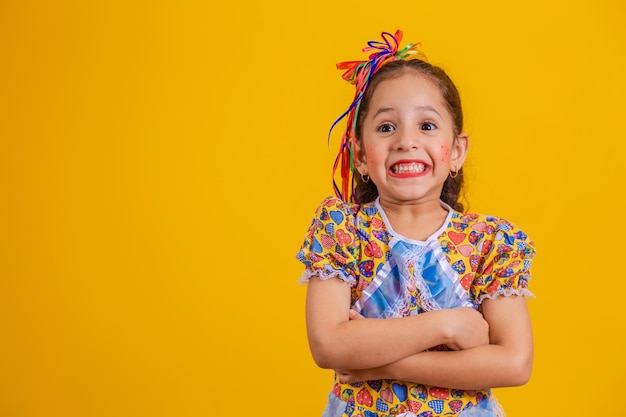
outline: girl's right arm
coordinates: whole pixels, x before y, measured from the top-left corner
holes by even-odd
[[[391,319],[368,319],[350,320],[350,285],[336,277],[324,280],[311,276],[308,285],[306,307],[306,318],[309,343],[313,358],[319,367],[331,369],[364,369],[378,367],[392,363],[437,345],[444,344],[453,349],[466,349],[489,343],[489,331],[487,323],[480,313],[470,308],[460,308],[434,311],[413,316]]]
[[[483,311],[486,319],[490,324],[490,344],[461,351],[430,351],[418,353],[387,366],[366,370],[336,370],[342,382],[347,383],[377,379],[392,379],[434,386],[451,387],[468,390],[524,385],[530,377],[533,359],[533,341],[530,319],[525,299],[517,296],[501,296],[494,299],[486,299],[483,303]]]

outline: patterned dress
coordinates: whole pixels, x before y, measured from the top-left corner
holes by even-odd
[[[478,308],[484,299],[510,295],[533,296],[528,287],[531,260],[535,253],[534,246],[526,234],[507,221],[499,218],[474,214],[462,214],[441,203],[449,212],[443,226],[425,241],[412,240],[394,232],[378,200],[362,205],[347,203],[330,196],[319,206],[297,257],[305,266],[302,283],[315,276],[325,279],[338,277],[351,285],[351,305],[365,317],[374,318],[402,317],[439,309],[465,306]],[[498,405],[489,390],[459,390],[392,380],[377,380],[349,384],[341,383],[336,375],[323,417],[375,417],[398,416],[412,417],[457,416],[467,417],[502,415]]]

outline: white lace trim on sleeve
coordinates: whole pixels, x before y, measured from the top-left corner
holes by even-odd
[[[500,296],[519,296],[526,297],[530,299],[534,299],[535,295],[529,290],[525,288],[519,289],[507,289],[499,290],[491,294],[484,294],[479,297],[476,304],[481,305],[484,299],[494,299]]]
[[[307,269],[303,273],[299,280],[299,284],[305,284],[313,277],[318,277],[322,280],[327,280],[331,278],[338,278],[348,283],[352,287],[356,285],[356,281],[353,277],[349,276],[345,276],[339,271],[335,270],[331,271],[317,270],[312,271]]]

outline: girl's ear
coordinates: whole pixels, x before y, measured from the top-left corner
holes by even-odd
[[[466,158],[468,152],[469,146],[469,136],[465,133],[461,133],[456,137],[451,150],[451,166],[453,170],[458,171],[462,166]]]
[[[367,168],[366,157],[365,153],[362,150],[361,146],[360,146],[358,141],[356,141],[355,145],[356,165],[356,169],[361,175],[365,175],[368,174]]]

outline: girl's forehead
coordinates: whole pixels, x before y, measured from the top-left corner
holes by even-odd
[[[405,71],[395,76],[389,77],[379,82],[375,87],[374,94],[377,94],[378,91],[393,88],[417,90],[424,90],[428,91],[433,90],[442,95],[436,83],[429,77],[416,71],[412,70],[410,71]]]
[[[376,85],[371,98],[371,105],[386,105],[395,103],[398,104],[406,102],[427,102],[432,105],[446,107],[443,95],[437,83],[428,77],[415,71],[406,71],[396,76],[381,81]]]

